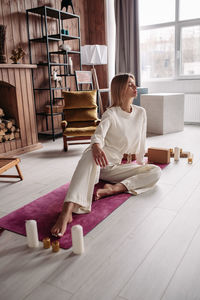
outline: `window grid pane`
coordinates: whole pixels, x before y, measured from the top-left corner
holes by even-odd
[[[196,78],[200,76],[200,13],[200,0],[150,0],[139,0],[140,26],[141,26],[140,35],[141,70],[142,81],[160,78],[178,78],[183,76],[189,78]],[[156,10],[156,14],[149,13],[151,12],[153,6]]]
[[[184,75],[200,75],[200,26],[189,26],[191,27],[186,27],[182,28],[181,33],[181,74]]]
[[[179,19],[182,20],[187,20],[191,19],[200,18],[200,1],[198,0],[179,0],[179,7],[180,7],[179,11],[180,11],[179,15]]]
[[[175,21],[175,0],[139,0],[139,9],[140,25],[142,26],[149,25],[158,24]]]
[[[166,27],[154,29],[145,30],[141,31],[140,40],[141,61],[141,65],[142,71],[141,69],[142,80],[147,80],[155,78],[169,78],[174,77],[175,67],[174,59],[175,55],[175,31],[173,26],[169,27]]]

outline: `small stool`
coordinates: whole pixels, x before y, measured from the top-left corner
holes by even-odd
[[[0,175],[0,177],[13,178],[21,178],[19,179],[23,180],[23,177],[19,167],[18,164],[20,161],[20,159],[18,158],[8,158],[0,157],[0,174],[1,174],[11,168],[15,166],[17,170],[18,174],[19,175]]]

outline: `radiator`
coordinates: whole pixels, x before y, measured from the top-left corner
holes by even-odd
[[[200,123],[200,94],[185,94],[184,114],[184,122],[189,123]]]

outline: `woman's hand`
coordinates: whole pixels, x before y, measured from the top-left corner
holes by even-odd
[[[98,143],[96,143],[92,145],[92,151],[93,157],[95,161],[95,163],[101,167],[104,167],[109,164],[108,163],[106,156],[104,152],[101,148]]]

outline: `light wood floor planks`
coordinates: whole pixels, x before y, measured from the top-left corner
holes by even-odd
[[[34,250],[27,248],[25,237],[6,231],[0,235],[0,300],[33,300],[38,299],[47,300],[84,300],[88,299],[95,300],[196,300],[200,300],[200,265],[199,261],[200,243],[200,126],[187,125],[183,132],[175,133],[162,136],[150,136],[147,140],[147,146],[170,147],[180,146],[186,151],[194,152],[194,162],[191,166],[187,164],[187,159],[181,159],[177,164],[171,159],[170,165],[163,170],[161,179],[154,190],[136,197],[131,197],[85,237],[85,253],[80,256],[74,255],[70,249],[54,254],[49,249],[44,251],[40,242],[40,248]],[[44,142],[43,148],[21,156],[21,162],[20,166],[24,177],[24,181],[0,179],[0,217],[30,202],[69,181],[82,152],[87,146],[82,145],[70,147],[67,153],[62,152],[62,138],[55,141]]]

